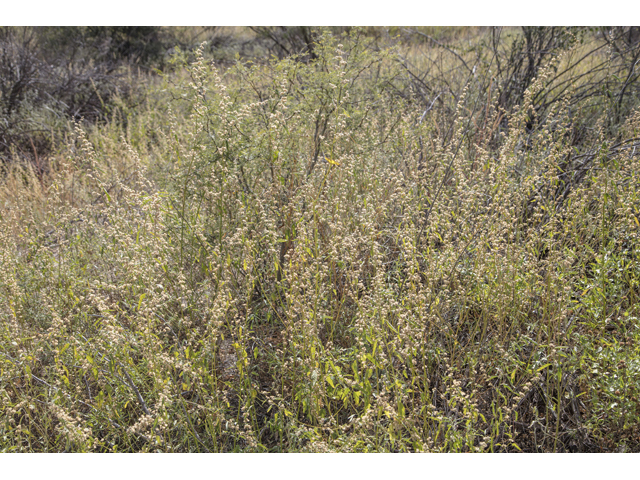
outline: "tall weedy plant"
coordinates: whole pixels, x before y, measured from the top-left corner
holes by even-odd
[[[560,56],[541,66],[516,109],[503,111],[483,56],[457,82],[466,85],[454,101],[452,121],[441,123],[450,106],[416,101],[403,87],[412,84],[398,48],[372,50],[364,31],[355,29],[339,37],[318,31],[312,57],[291,57],[259,64],[239,60],[226,70],[209,63],[201,46],[191,63],[176,58],[174,72],[149,87],[149,104],[135,112],[117,112],[128,121],[87,129],[77,126],[44,182],[19,167],[7,172],[1,192],[0,358],[2,362],[0,445],[7,451],[582,451],[637,447],[636,362],[638,275],[638,114],[629,117],[617,140],[609,139],[604,123],[580,149],[573,143],[574,115],[570,101],[554,103],[540,117],[535,101],[556,87],[555,67],[567,59]]]

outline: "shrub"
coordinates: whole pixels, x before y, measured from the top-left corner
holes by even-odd
[[[175,69],[147,90],[147,106],[127,112],[128,122],[76,128],[43,185],[33,181],[28,170],[11,169],[2,189],[0,306],[2,375],[2,449],[32,451],[569,451],[638,450],[634,347],[637,329],[639,198],[637,139],[640,115],[629,115],[613,138],[602,116],[597,131],[574,143],[575,118],[568,96],[549,105],[542,120],[537,100],[556,84],[555,69],[565,57],[542,63],[517,104],[507,112],[484,67],[456,94],[455,105],[426,103],[411,92],[411,77],[401,46],[374,51],[362,29],[338,35],[318,30],[313,45],[314,58],[293,56],[262,63],[241,62],[223,70],[205,60],[203,45],[191,63],[175,58]],[[572,41],[564,55],[572,55],[580,44]]]

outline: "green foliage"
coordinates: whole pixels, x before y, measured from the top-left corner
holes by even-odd
[[[424,102],[401,45],[375,50],[365,29],[342,31],[314,30],[300,55],[254,63],[241,58],[225,69],[206,60],[204,45],[192,55],[177,50],[172,69],[144,86],[144,102],[134,107],[114,99],[107,122],[90,128],[76,123],[46,176],[39,179],[28,166],[8,168],[0,195],[0,404],[0,447],[5,451],[457,451],[573,451],[638,450],[637,394],[639,180],[639,114],[624,114],[619,132],[612,138],[602,116],[597,131],[575,141],[574,130],[581,127],[567,95],[539,110],[540,98],[557,88],[556,60],[542,59],[507,103],[494,89],[482,41],[456,56],[479,54],[472,75],[452,74],[451,83],[465,86]],[[514,50],[545,38],[569,57],[583,45],[570,30],[526,30],[524,39],[506,45]],[[120,33],[146,38],[144,31]]]

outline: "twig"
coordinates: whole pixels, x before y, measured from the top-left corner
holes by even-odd
[[[139,391],[133,382],[131,378],[126,370],[120,362],[120,365],[128,381],[129,385],[135,393],[141,406],[142,406],[143,410],[147,415],[152,416],[152,415]]]
[[[455,55],[470,72],[472,71],[461,56],[453,50],[445,45],[439,42],[435,39],[428,35],[418,31],[408,29],[404,29],[409,33],[414,33],[426,37],[437,45]]]
[[[420,125],[426,116],[426,115],[432,108],[439,97],[441,96],[442,92],[440,92],[434,99],[431,103],[429,107],[425,110],[420,119],[418,122],[418,125]]]
[[[93,402],[93,398],[92,398],[89,385],[87,380],[86,375],[83,375],[83,378],[85,382],[86,388],[87,386],[87,391],[90,401]]]

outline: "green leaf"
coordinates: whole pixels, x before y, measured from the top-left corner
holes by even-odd
[[[139,298],[138,305],[137,304],[137,309],[139,312],[142,302],[144,299],[146,295],[145,293],[142,293]]]

